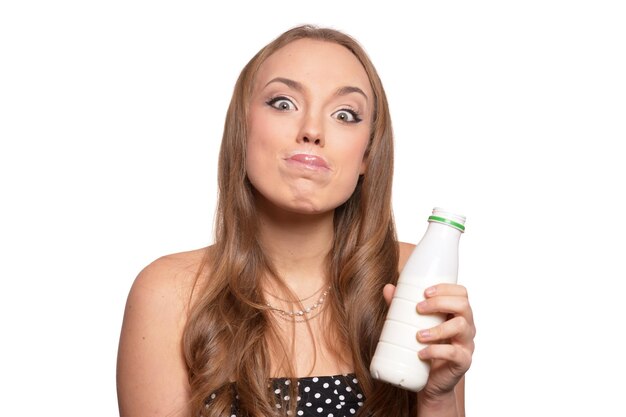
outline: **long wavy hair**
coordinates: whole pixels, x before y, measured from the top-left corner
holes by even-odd
[[[364,50],[353,38],[339,31],[306,25],[288,30],[258,52],[243,69],[237,81],[227,114],[219,157],[218,178],[219,192],[215,223],[215,244],[208,249],[198,276],[194,299],[184,333],[183,348],[188,368],[191,391],[191,416],[230,416],[235,393],[232,387],[236,384],[237,405],[240,415],[254,417],[295,415],[295,401],[278,408],[270,384],[270,357],[279,337],[261,290],[261,278],[271,276],[284,287],[259,242],[254,192],[246,174],[247,111],[256,73],[265,60],[277,50],[295,40],[306,38],[334,43],[344,46],[358,58],[367,74],[374,94],[374,112],[366,154],[367,170],[359,179],[351,197],[334,211],[334,236],[331,249],[326,259],[328,279],[332,288],[326,299],[324,316],[337,356],[350,359],[366,399],[358,414],[364,416],[406,416],[415,411],[415,395],[375,380],[370,376],[369,367],[383,324],[387,307],[382,295],[383,285],[397,282],[398,248],[391,206],[393,162],[393,136],[387,100],[380,78]],[[287,344],[282,341],[282,369],[287,377],[294,377]],[[210,407],[205,406],[211,396]],[[291,383],[292,391],[298,384]]]

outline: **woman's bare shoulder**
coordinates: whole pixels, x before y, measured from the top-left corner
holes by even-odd
[[[199,268],[205,260],[206,255],[210,247],[170,254],[160,257],[149,264],[141,271],[140,276],[145,275],[158,277],[171,276],[179,276],[182,274],[193,274],[197,273]]]
[[[207,248],[174,254],[161,257],[152,262],[143,269],[136,278],[129,293],[125,310],[118,353],[117,376],[118,397],[121,416],[130,416],[139,414],[181,416],[187,415],[187,404],[189,397],[188,374],[181,343],[188,314],[191,294],[201,267],[204,263]]]
[[[174,298],[179,301],[187,301],[192,289],[196,283],[196,280],[203,275],[201,269],[205,266],[207,252],[210,248],[206,247],[201,249],[171,254],[160,257],[149,264],[139,273],[134,282],[131,291],[131,295],[135,292],[147,292],[161,295],[171,301],[176,301],[171,298]]]
[[[410,243],[402,242],[398,242],[399,251],[399,255],[398,270],[401,272],[409,257],[416,245]]]

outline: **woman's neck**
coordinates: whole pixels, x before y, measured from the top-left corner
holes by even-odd
[[[321,214],[304,214],[294,213],[273,209],[264,210],[262,207],[259,211],[259,236],[264,251],[271,260],[278,274],[284,281],[299,296],[313,292],[326,283],[326,260],[333,243],[333,211]]]

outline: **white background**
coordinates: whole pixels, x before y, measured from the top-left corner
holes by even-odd
[[[211,243],[216,189],[216,159],[225,113],[238,72],[259,48],[288,28],[306,22],[342,29],[362,42],[379,71],[388,94],[396,133],[395,212],[400,239],[417,243],[426,227],[426,219],[434,205],[446,207],[467,215],[467,231],[461,241],[460,281],[469,288],[478,330],[474,363],[467,377],[467,411],[470,416],[564,416],[617,415],[623,413],[624,375],[624,229],[624,145],[626,130],[626,12],[620,1],[430,1],[408,6],[386,2],[220,2],[128,1],[6,1],[0,7],[0,295],[2,415],[110,416],[116,414],[115,377],[116,352],[125,299],[134,277],[147,263],[164,254],[197,248]]]

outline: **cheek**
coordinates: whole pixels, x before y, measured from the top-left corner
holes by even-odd
[[[247,129],[248,133],[248,150],[252,151],[277,149],[288,140],[296,135],[297,131],[294,127],[292,121],[286,118],[278,118],[261,110],[250,113]]]
[[[364,174],[366,167],[365,153],[369,142],[369,131],[367,131],[350,139],[343,148],[342,151],[344,155],[344,159],[346,162],[346,166],[350,166],[358,175]]]
[[[260,180],[276,173],[274,169],[284,146],[284,139],[289,133],[284,125],[277,122],[267,115],[251,114],[248,126],[248,135],[246,149],[246,171],[249,179],[257,187]]]
[[[248,129],[248,135],[246,149],[246,168],[248,173],[255,172],[266,158],[264,155],[268,152],[271,146],[271,127],[265,118],[259,116],[252,112],[250,115],[247,131]]]
[[[248,140],[248,148],[251,148],[250,144],[256,144],[264,140],[268,135],[270,128],[271,127],[266,118],[260,116],[258,111],[251,111],[249,116],[247,128]]]

